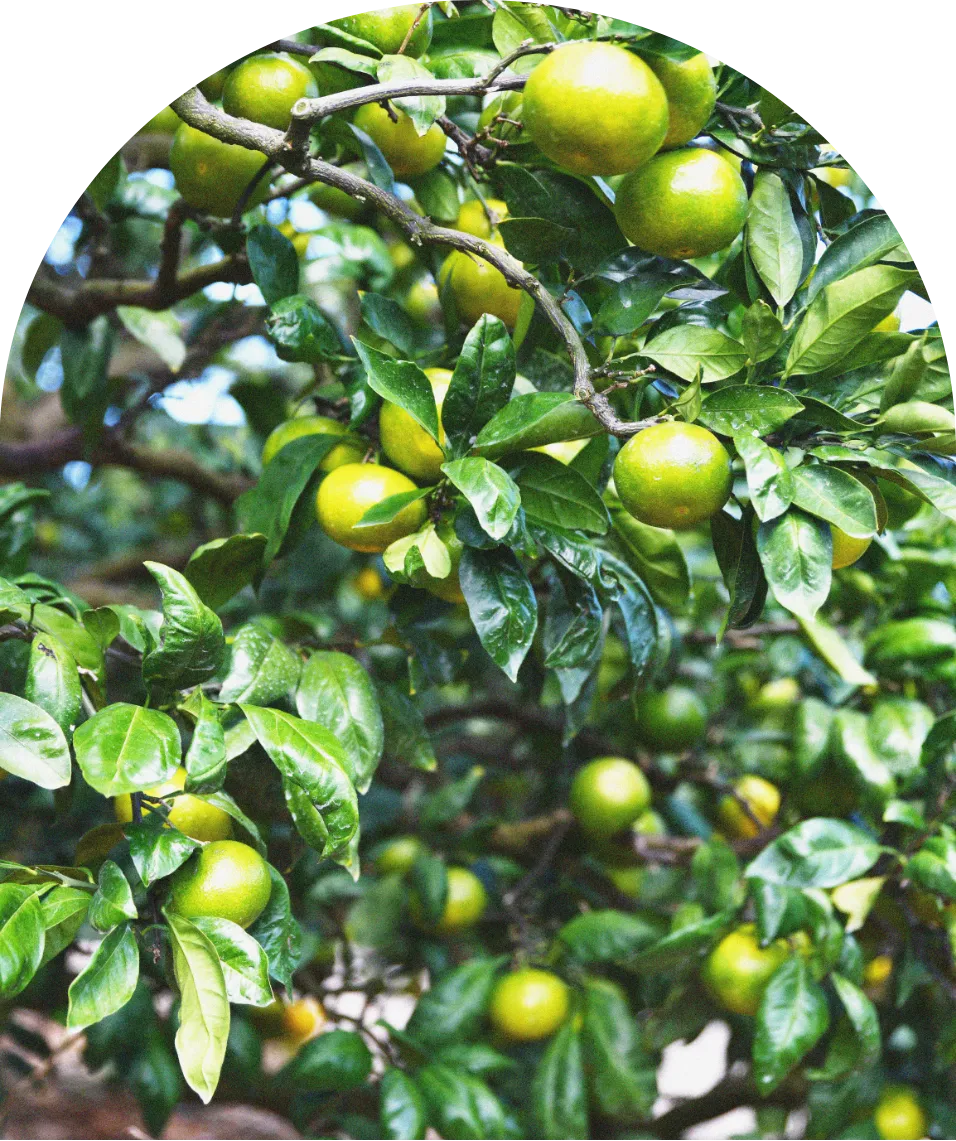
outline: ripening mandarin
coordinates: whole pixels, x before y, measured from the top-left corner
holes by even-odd
[[[660,149],[669,150],[686,144],[705,127],[714,109],[717,93],[716,79],[705,54],[699,53],[684,61],[676,61],[660,56],[651,58],[648,63],[662,85],[667,97],[669,116],[669,128]]]
[[[426,484],[437,482],[441,477],[441,465],[446,461],[442,446],[445,438],[441,423],[441,409],[453,375],[450,369],[430,368],[424,370],[432,389],[439,420],[439,437],[437,441],[400,406],[387,400],[383,401],[379,417],[379,433],[382,450],[394,465],[409,476]]]
[[[223,108],[229,114],[281,130],[287,129],[291,120],[291,109],[300,98],[315,98],[319,92],[314,76],[306,65],[287,55],[278,53],[265,53],[247,58],[237,65],[228,75],[223,89]]]
[[[405,112],[394,109],[395,119],[382,105],[369,103],[361,106],[356,113],[354,120],[355,126],[367,133],[382,152],[397,177],[406,178],[423,175],[438,165],[445,152],[446,136],[440,127],[434,124],[420,137],[412,120]]]
[[[391,496],[415,490],[417,486],[401,473],[377,464],[344,464],[327,475],[320,484],[316,500],[316,511],[319,524],[329,537],[343,546],[365,553],[381,553],[393,542],[418,530],[427,519],[427,509],[422,499],[411,502],[388,522],[366,527],[356,526],[369,509]]]
[[[266,160],[260,152],[223,142],[182,122],[174,135],[169,158],[170,169],[175,178],[178,191],[189,204],[216,217],[231,218],[245,190],[262,168]],[[246,208],[250,209],[263,201],[268,192],[269,178],[263,177],[248,200]]]
[[[346,426],[328,417],[320,416],[302,416],[288,420],[279,425],[270,433],[263,447],[262,464],[267,465],[283,447],[292,441],[308,435],[330,435],[343,437],[343,442],[332,447],[319,463],[319,470],[328,473],[345,464],[360,462],[367,448],[358,437],[350,435]]]

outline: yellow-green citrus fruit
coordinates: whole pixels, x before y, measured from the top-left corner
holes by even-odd
[[[584,832],[593,838],[609,837],[629,827],[651,804],[651,789],[646,777],[639,767],[631,761],[621,757],[605,757],[593,760],[582,767],[575,776],[570,790],[569,803],[572,812]]]
[[[618,188],[614,210],[621,231],[636,245],[649,253],[682,259],[702,256],[725,248],[739,235],[747,219],[748,199],[744,182],[735,167],[718,153],[705,148],[686,148],[659,155],[624,179]]]
[[[453,295],[458,316],[468,324],[475,324],[485,312],[495,316],[511,329],[516,325],[521,299],[521,290],[510,286],[502,273],[488,262],[463,251],[455,251],[445,260],[440,273],[440,283],[450,289]],[[502,246],[500,239],[492,238],[491,244]]]
[[[140,130],[139,134],[159,134],[174,135],[181,122],[180,118],[171,107],[167,106],[151,118]]]
[[[319,182],[310,184],[307,193],[309,199],[317,206],[328,214],[354,221],[363,216],[367,209],[367,203],[360,201],[339,188]],[[363,178],[367,177],[367,169],[363,163],[351,163],[343,165],[342,169]]]
[[[635,899],[638,898],[643,887],[645,877],[644,873],[645,869],[638,866],[630,866],[616,867],[612,865],[605,868],[605,873],[617,889],[623,894]]]
[[[760,946],[754,924],[745,924],[723,938],[706,959],[702,972],[702,979],[716,1001],[725,1009],[733,1013],[752,1016],[756,1014],[764,991],[774,973],[789,956],[790,948],[784,940],[778,940],[764,948]]]
[[[291,119],[291,109],[300,98],[319,96],[318,87],[311,71],[304,63],[280,53],[267,53],[250,57],[240,63],[229,74],[223,90],[223,106],[226,113],[282,130],[288,129]]]
[[[462,867],[452,866],[447,869],[447,896],[444,911],[436,924],[425,923],[420,902],[413,892],[410,897],[410,910],[417,925],[428,931],[448,935],[471,928],[480,921],[487,907],[487,894],[481,880],[469,870]]]
[[[506,203],[500,199],[488,198],[483,203],[477,199],[466,201],[461,205],[455,225],[457,230],[485,239],[489,238],[497,230],[498,224],[508,216],[508,208]]]
[[[523,93],[523,119],[526,130],[541,151],[560,166],[578,175],[614,175],[635,170],[657,153],[668,131],[668,106],[663,86],[648,66],[638,56],[615,44],[578,42],[561,45],[532,70]]]
[[[205,916],[227,919],[245,928],[251,925],[265,909],[271,895],[271,879],[266,861],[251,846],[230,840],[222,840],[207,844],[192,856],[173,876],[170,891],[170,906],[176,912],[189,918]]]
[[[791,711],[800,697],[801,692],[799,684],[795,679],[790,677],[775,679],[764,684],[757,693],[752,703],[753,711],[760,713],[785,713]]]
[[[169,824],[191,838],[203,842],[227,839],[232,835],[231,818],[225,811],[192,794],[182,794],[187,778],[186,769],[180,766],[167,781],[143,790],[149,795],[158,798],[173,796],[169,804],[170,809],[167,818]],[[114,810],[118,823],[129,823],[132,819],[132,803],[130,794],[123,794],[114,798]],[[147,814],[152,810],[144,803],[143,814]]]
[[[560,441],[536,447],[529,450],[544,453],[564,464],[570,464],[589,442],[586,438],[580,440]]]
[[[703,702],[693,690],[684,686],[674,685],[659,691],[644,691],[635,696],[634,709],[637,732],[642,743],[651,748],[673,752],[682,752],[694,747],[702,741],[706,731],[707,721],[707,710]]]
[[[956,418],[949,409],[927,401],[913,400],[892,406],[884,414],[880,426],[885,432],[914,433],[946,431],[952,432],[956,423]]]
[[[266,160],[262,154],[237,145],[225,143],[184,123],[176,131],[170,151],[170,168],[181,196],[191,205],[218,217],[231,217],[243,193],[259,172]],[[268,191],[268,178],[263,177],[247,203],[249,209],[263,201]]]
[[[661,836],[668,834],[666,823],[659,813],[649,808],[639,816],[632,826],[634,832],[642,835]]]
[[[321,1029],[327,1019],[325,1010],[321,1002],[313,996],[309,995],[292,1001],[282,1007],[281,1021],[283,1034],[292,1044],[299,1045],[315,1036]]]
[[[264,445],[262,455],[262,464],[267,465],[280,450],[293,440],[309,435],[331,435],[344,437],[343,443],[333,446],[319,464],[319,470],[328,473],[343,465],[358,463],[367,449],[360,439],[349,434],[346,426],[328,417],[320,416],[303,416],[288,420],[279,425],[271,432]]]
[[[404,299],[403,304],[406,311],[413,320],[420,324],[428,324],[439,321],[441,314],[441,307],[437,286],[434,280],[429,274],[414,281]]]
[[[319,60],[308,64],[316,82],[320,96],[335,94],[354,89],[363,85],[368,81],[368,77],[361,73],[351,71],[328,60]],[[340,113],[346,118],[354,117],[354,108]]]
[[[221,99],[229,71],[229,67],[223,67],[205,78],[198,85],[201,92],[207,100],[214,102]]]
[[[416,859],[427,850],[424,844],[415,836],[409,835],[396,837],[385,844],[378,853],[375,862],[375,869],[380,874],[399,873],[403,874],[410,870]]]
[[[514,1041],[535,1041],[551,1036],[564,1021],[569,1011],[569,993],[566,984],[551,972],[533,968],[523,968],[505,975],[495,986],[489,1008],[489,1017],[492,1027],[505,1038]]]
[[[892,1085],[884,1088],[873,1115],[878,1135],[883,1141],[918,1141],[926,1136],[929,1125],[927,1116],[917,1095],[913,1089],[904,1085]]]
[[[355,463],[343,465],[327,475],[319,486],[316,503],[318,522],[328,536],[343,546],[366,553],[381,553],[393,542],[418,530],[428,517],[424,501],[418,500],[407,505],[389,522],[362,528],[355,527],[369,509],[389,497],[415,489],[415,484],[401,473],[381,465]]]
[[[722,798],[718,806],[718,820],[724,835],[734,839],[752,838],[758,835],[761,827],[766,828],[773,823],[779,810],[781,799],[779,791],[774,784],[759,776],[747,775],[735,782],[734,789],[736,796],[728,795]],[[744,810],[741,800],[747,805],[756,820]]]
[[[714,108],[717,94],[716,79],[705,54],[700,53],[680,63],[663,57],[653,57],[647,62],[663,86],[668,102],[669,126],[661,148],[667,150],[684,145],[696,136],[706,125]]]
[[[439,442],[435,441],[411,416],[398,405],[388,401],[383,402],[379,420],[380,439],[382,450],[395,466],[410,476],[424,483],[435,483],[441,476],[441,465],[446,461],[441,445],[444,441],[444,432],[441,426],[441,413],[443,402],[452,378],[452,371],[441,368],[431,368],[424,371],[431,384],[439,419]]]
[[[831,523],[830,527],[832,535],[832,569],[841,569],[854,564],[866,551],[872,543],[872,537],[860,538],[849,535]]]
[[[873,332],[885,332],[894,333],[899,331],[901,323],[901,319],[898,313],[891,313],[873,326]]]
[[[354,118],[355,125],[369,135],[382,152],[397,177],[402,178],[415,177],[426,173],[436,167],[444,155],[446,138],[440,127],[433,124],[422,137],[417,134],[413,121],[404,111],[394,110],[397,117],[394,121],[389,112],[379,104],[365,104],[358,109]]]
[[[827,166],[819,168],[815,168],[812,172],[819,180],[836,189],[851,185],[855,176],[851,169],[833,166]],[[886,328],[878,331],[896,331],[891,328]]]
[[[331,21],[332,25],[353,36],[371,43],[384,54],[397,54],[405,43],[404,54],[416,58],[424,53],[431,43],[432,31],[432,14],[430,9],[419,19],[422,5],[414,3],[365,12]],[[409,30],[414,28],[409,37]]]
[[[640,521],[654,526],[679,530],[688,529],[707,519],[722,508],[732,491],[731,458],[716,436],[699,425],[673,421],[650,426],[631,438],[619,452],[614,464],[614,481],[618,496],[626,510]]]
[[[385,599],[388,593],[388,585],[375,567],[371,566],[365,566],[357,573],[353,581],[353,587],[364,601],[379,601]]]

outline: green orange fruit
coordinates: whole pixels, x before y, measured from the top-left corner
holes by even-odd
[[[523,118],[526,131],[542,152],[560,166],[578,175],[612,175],[633,171],[649,160],[661,146],[668,131],[668,106],[664,89],[652,70],[638,56],[615,44],[579,41],[562,45],[544,58],[530,74],[523,92]]]
[[[291,57],[280,53],[266,53],[248,57],[231,70],[225,82],[223,93],[223,108],[229,114],[281,130],[287,129],[291,121],[291,109],[300,98],[318,96],[319,92],[314,76],[306,65]]]
[[[660,149],[667,150],[686,144],[705,127],[714,109],[717,95],[716,79],[705,54],[698,54],[680,62],[661,57],[653,57],[647,62],[663,87],[667,97],[669,116],[669,128]]]
[[[359,200],[337,187],[320,182],[314,182],[308,187],[307,196],[313,203],[328,214],[355,222],[367,212],[367,203]],[[343,170],[363,178],[367,177],[367,169],[363,163],[347,163],[342,166]]]
[[[151,118],[140,130],[139,134],[155,134],[174,135],[181,122],[180,118],[171,107],[167,106]]]
[[[170,167],[181,195],[190,205],[218,217],[231,218],[243,194],[266,162],[265,155],[241,146],[225,143],[182,122],[176,131],[170,151]],[[268,192],[268,178],[262,178],[247,203],[247,210],[261,203]]]
[[[379,431],[382,450],[393,464],[408,475],[426,484],[436,482],[441,476],[441,465],[446,461],[443,449],[444,432],[441,426],[441,414],[442,406],[452,378],[452,371],[442,368],[429,368],[424,371],[430,382],[439,416],[439,438],[438,442],[400,406],[387,400],[383,402],[379,418]]]
[[[702,979],[715,1000],[725,1009],[736,1014],[752,1016],[756,1014],[770,978],[789,956],[791,947],[783,940],[777,940],[766,947],[760,947],[754,924],[745,924],[723,938],[706,959],[702,972]]]
[[[618,188],[614,209],[617,220],[625,236],[637,246],[649,253],[681,259],[699,257],[725,248],[739,235],[747,219],[748,199],[744,182],[732,164],[716,152],[705,148],[684,148],[659,155],[624,179]]]
[[[203,842],[228,839],[232,833],[231,817],[223,810],[197,796],[182,793],[188,776],[184,767],[179,767],[167,781],[143,790],[154,798],[171,797],[167,819],[169,824],[191,838]],[[118,823],[128,823],[133,819],[131,794],[122,794],[114,798],[114,810]],[[142,814],[146,815],[153,810],[144,803]]]
[[[566,1019],[570,1004],[568,987],[560,978],[551,972],[533,968],[521,968],[506,975],[497,983],[493,992],[489,1009],[489,1019],[493,1028],[507,1040],[519,1042],[536,1041],[551,1036]]]
[[[444,910],[437,923],[430,924],[425,921],[421,904],[414,892],[410,896],[410,909],[414,920],[422,929],[439,934],[448,935],[469,929],[479,923],[487,908],[488,900],[486,891],[480,879],[469,870],[462,867],[452,866],[447,869],[447,895]]]
[[[458,316],[468,324],[474,324],[486,313],[496,316],[510,328],[514,328],[518,317],[522,291],[509,285],[501,271],[483,259],[463,251],[453,251],[443,264],[439,279],[442,286],[448,288],[453,295]],[[492,237],[491,244],[504,247],[499,238]]]
[[[259,917],[269,901],[272,887],[268,864],[252,847],[232,840],[221,840],[204,845],[172,876],[169,908],[188,918],[213,917],[227,919],[246,929]]]
[[[359,438],[349,434],[347,427],[338,421],[322,416],[303,416],[284,421],[271,432],[264,445],[262,455],[262,465],[268,464],[282,448],[292,441],[308,435],[330,435],[343,437],[343,442],[332,447],[319,464],[319,470],[328,473],[343,465],[358,463],[365,453],[366,447]]]
[[[500,224],[508,215],[508,208],[506,203],[500,199],[488,198],[483,202],[477,199],[468,200],[461,205],[455,225],[457,230],[485,239],[490,238]]]
[[[413,58],[421,56],[430,46],[432,35],[432,14],[430,8],[422,15],[422,4],[414,3],[385,8],[345,17],[331,21],[331,25],[353,36],[372,44],[386,55],[398,54],[404,46],[403,54]]]
[[[375,870],[382,875],[394,873],[404,874],[409,871],[419,856],[427,851],[425,846],[420,839],[412,835],[394,837],[381,847],[375,859]]]
[[[849,566],[858,561],[870,546],[872,542],[872,537],[862,537],[851,536],[835,525],[831,524],[830,528],[832,536],[832,569],[841,569]]]
[[[325,477],[319,487],[316,502],[317,519],[322,528],[333,540],[350,549],[367,553],[381,553],[393,542],[420,529],[427,517],[427,508],[421,499],[407,505],[389,522],[361,528],[356,526],[369,509],[389,497],[415,489],[415,484],[400,472],[377,464],[350,463],[337,468]]]
[[[646,777],[639,767],[631,761],[621,757],[605,757],[593,760],[582,767],[575,776],[570,790],[569,803],[572,812],[584,832],[596,839],[612,836],[631,826],[651,804],[651,789]]]
[[[690,687],[674,685],[658,691],[643,691],[635,696],[634,709],[637,732],[642,743],[651,748],[671,752],[683,752],[698,745],[704,738],[707,725],[707,709],[700,697]]]
[[[670,421],[650,426],[632,437],[619,452],[614,464],[614,480],[617,493],[625,509],[640,521],[653,526],[682,530],[691,528],[719,511],[729,498],[732,487],[730,456],[715,435],[699,425]]]
[[[405,112],[395,109],[393,119],[389,111],[376,102],[359,107],[354,119],[355,126],[366,132],[382,152],[396,176],[400,178],[418,177],[437,167],[445,152],[446,137],[441,128],[435,123],[420,137],[412,120]]]

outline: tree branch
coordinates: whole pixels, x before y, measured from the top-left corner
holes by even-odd
[[[641,421],[620,420],[606,396],[595,389],[586,352],[575,327],[546,287],[506,250],[474,236],[439,225],[415,213],[398,198],[353,173],[306,154],[308,131],[304,141],[298,135],[314,120],[334,112],[391,97],[419,94],[481,93],[492,90],[521,88],[525,77],[495,79],[408,81],[372,85],[312,100],[300,100],[293,109],[294,121],[287,133],[229,115],[208,102],[196,87],[174,101],[173,108],[186,123],[223,141],[259,151],[295,175],[336,187],[358,200],[368,202],[396,225],[413,246],[430,245],[443,246],[477,256],[499,270],[511,286],[522,290],[532,297],[563,341],[574,371],[574,395],[590,410],[608,432],[625,438],[658,421],[656,417]]]
[[[70,461],[85,460],[94,465],[112,465],[130,468],[147,476],[174,479],[229,506],[249,485],[249,481],[237,474],[221,473],[203,466],[188,451],[177,449],[154,450],[126,441],[117,433],[106,432],[90,451],[85,448],[82,431],[79,427],[65,430],[43,440],[33,440],[23,443],[0,442],[0,476],[19,477],[57,471]]]
[[[700,1097],[681,1102],[651,1122],[650,1127],[657,1138],[680,1138],[686,1131],[694,1126],[711,1120],[742,1106],[773,1106],[786,1109],[794,1109],[803,1104],[806,1094],[801,1083],[787,1083],[767,1096],[760,1095],[750,1077],[728,1075],[711,1090]]]

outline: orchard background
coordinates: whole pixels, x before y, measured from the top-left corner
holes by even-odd
[[[894,227],[841,157],[795,112],[732,70],[648,30],[563,9],[464,3],[312,28],[186,93],[111,159],[63,224],[31,289],[8,369],[0,447],[3,577],[0,665],[5,879],[0,888],[0,977],[6,1004],[7,1111],[75,1052],[131,1086],[152,1134],[191,1089],[280,1111],[308,1136],[675,1136],[736,1106],[755,1106],[761,1137],[792,1127],[812,1136],[952,1136],[946,1092],[953,1055],[953,705],[951,380],[918,272]],[[721,1018],[730,1027],[728,1075],[709,1093],[664,1109],[654,1087],[662,1051]],[[615,458],[628,439],[641,449],[664,427],[668,439],[704,441],[714,465],[703,485],[665,448],[649,469],[665,492],[650,505],[640,463]],[[690,161],[717,175],[700,200],[675,205],[648,173]],[[573,73],[540,79],[585,42],[607,64],[578,91]],[[642,114],[616,115],[605,86],[619,64]],[[233,878],[211,887],[203,869],[219,855]],[[541,1001],[529,1001],[527,966],[543,971]],[[379,491],[358,504],[373,470]],[[681,117],[691,134],[663,138]]]

